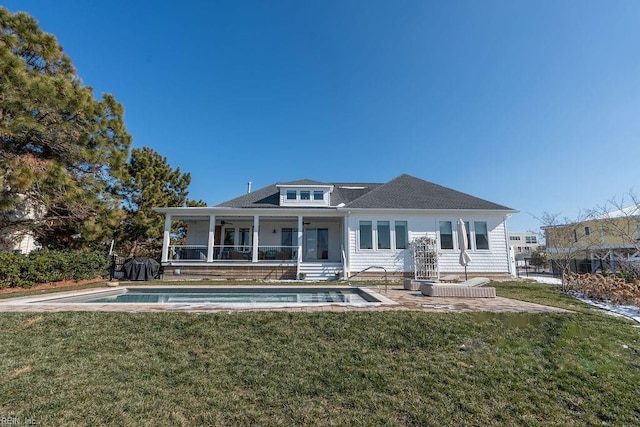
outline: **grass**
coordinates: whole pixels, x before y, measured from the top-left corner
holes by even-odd
[[[552,306],[585,313],[591,313],[598,312],[598,310],[594,310],[593,306],[580,301],[560,291],[558,286],[546,285],[531,281],[520,282],[514,281],[506,282],[492,282],[489,286],[496,287],[496,294],[500,296],[545,305]]]
[[[640,421],[640,346],[636,325],[622,319],[579,312],[572,314],[484,313],[441,314],[413,312],[288,313],[284,312],[166,313],[0,313],[0,415],[34,419],[39,425],[532,425],[637,425]],[[520,299],[557,301],[569,304],[547,287],[515,289],[509,284],[499,287],[499,293],[520,293]]]
[[[101,281],[99,282],[89,283],[80,285],[76,284],[40,289],[35,289],[23,288],[18,291],[14,292],[0,293],[0,300],[4,299],[27,296],[34,296],[52,293],[69,291],[90,289],[104,287],[106,282]]]

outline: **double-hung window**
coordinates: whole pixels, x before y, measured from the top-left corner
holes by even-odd
[[[440,233],[440,245],[441,249],[453,249],[453,238],[452,225],[451,221],[440,221],[439,225]]]
[[[294,202],[297,198],[297,192],[294,190],[287,190],[286,193],[286,199],[289,200],[294,200]]]
[[[390,225],[389,221],[377,221],[377,249],[391,249]]]
[[[407,230],[408,230],[406,221],[395,221],[395,249],[406,249],[408,246],[408,234]]]
[[[489,243],[487,223],[485,222],[474,222],[475,237],[476,247],[477,250],[485,250],[489,249]]]
[[[472,249],[471,233],[470,224],[469,222],[465,221],[464,223],[465,225],[467,241],[467,249],[470,250]]]
[[[360,249],[373,249],[372,228],[372,221],[360,221],[359,223],[360,245]]]

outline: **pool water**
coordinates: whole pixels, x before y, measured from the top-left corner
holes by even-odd
[[[380,301],[373,296],[359,288],[177,288],[128,288],[91,294],[60,298],[48,299],[46,303],[131,303],[160,304],[165,303],[198,304],[206,303],[221,304],[303,304],[307,305],[312,304],[344,303],[353,304],[380,303]]]

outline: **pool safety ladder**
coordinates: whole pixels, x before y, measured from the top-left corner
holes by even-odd
[[[351,279],[356,277],[362,273],[372,269],[380,269],[384,270],[384,278],[385,294],[387,293],[388,289],[388,280],[387,271],[385,267],[379,266],[370,266],[354,274],[347,278],[347,282],[349,286],[352,286],[350,282]],[[376,285],[378,286],[378,290],[380,290],[380,285]]]

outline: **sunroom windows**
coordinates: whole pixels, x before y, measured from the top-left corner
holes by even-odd
[[[487,222],[485,221],[476,221],[472,222],[468,221],[464,221],[466,231],[466,235],[468,244],[467,249],[472,250],[489,250],[489,236]],[[454,243],[454,236],[458,236],[455,227],[456,221],[439,221],[439,231],[440,249],[447,250],[460,249],[456,239]],[[454,230],[456,234],[454,235]]]
[[[361,220],[358,224],[359,239],[358,248],[362,250],[377,250],[408,249],[408,232],[407,221],[397,221],[383,220],[377,221],[365,220]]]

